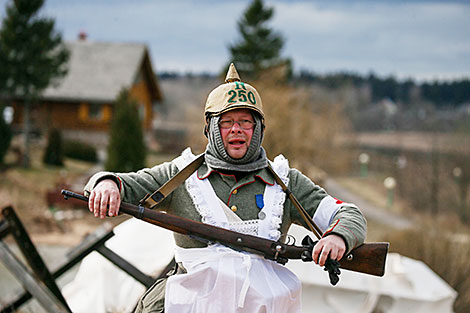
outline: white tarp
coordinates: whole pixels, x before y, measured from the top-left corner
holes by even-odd
[[[388,254],[385,277],[379,277],[343,270],[339,282],[336,286],[330,286],[328,275],[323,269],[311,262],[290,261],[286,264],[302,281],[303,312],[340,313],[367,313],[376,310],[384,313],[423,312],[450,313],[457,293],[422,262],[394,254]],[[131,312],[145,288],[139,283],[95,252],[84,259],[74,280],[63,288],[63,293],[73,312],[94,312],[98,313],[113,312]],[[171,259],[173,255],[174,240],[171,232],[136,219],[129,219],[115,228],[115,235],[105,245],[148,275],[155,275],[161,272]],[[299,227],[293,226],[290,232],[300,241],[307,232]]]
[[[62,292],[72,311],[76,313],[132,312],[141,295],[145,292],[146,288],[97,252],[92,252],[82,260],[78,271],[73,281],[63,287]],[[133,218],[123,222],[114,228],[115,235],[105,243],[106,246],[132,264],[145,274],[155,276],[159,274],[173,258],[174,241],[172,232],[145,222]]]
[[[341,270],[340,281],[336,286],[331,286],[329,282],[328,273],[318,266],[300,261],[289,261],[286,266],[298,275],[303,284],[303,312],[342,313],[368,313],[374,311],[392,313],[412,312],[417,313],[450,313],[457,294],[451,287],[422,262],[405,257],[395,253],[390,253],[387,257],[385,275],[381,277],[363,274],[346,270]],[[308,233],[303,228],[293,225],[289,231],[299,242]]]

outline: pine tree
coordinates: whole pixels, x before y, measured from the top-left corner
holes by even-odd
[[[282,36],[269,28],[267,24],[274,14],[274,9],[265,7],[262,0],[254,0],[248,8],[244,12],[242,17],[237,24],[241,36],[241,40],[235,44],[230,46],[231,59],[230,62],[234,62],[241,76],[245,78],[253,78],[260,74],[260,72],[272,67],[286,64],[290,72],[290,59],[281,59],[280,55],[284,42]]]
[[[63,45],[61,35],[54,30],[54,20],[40,16],[38,12],[44,4],[44,0],[13,0],[6,7],[6,15],[2,22],[0,33],[0,96],[11,101],[17,99],[22,101],[24,110],[24,133],[25,137],[24,166],[29,166],[29,151],[30,109],[33,102],[39,97],[41,92],[52,82],[66,74],[65,66],[69,57],[69,53]]]
[[[10,128],[7,124],[4,119],[3,110],[3,108],[0,104],[0,165],[3,164],[4,157],[9,147],[11,141],[12,133]]]
[[[138,170],[144,167],[145,163],[146,151],[142,126],[138,111],[137,102],[131,98],[127,90],[122,90],[119,95],[115,105],[113,117],[111,124],[110,142],[108,148],[108,155],[105,167],[108,171],[128,172]]]

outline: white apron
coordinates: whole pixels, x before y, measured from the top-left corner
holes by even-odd
[[[301,285],[299,280],[290,270],[274,261],[267,260],[260,256],[244,252],[238,252],[221,245],[217,244],[204,248],[185,249],[177,247],[175,251],[175,260],[183,264],[188,273],[175,275],[168,278],[165,297],[165,313],[229,313],[233,312],[242,313],[301,313]],[[278,240],[281,234],[279,230],[282,219],[285,194],[277,184],[273,186],[267,185],[264,194],[264,207],[260,212],[260,219],[247,221],[243,221],[224,204],[216,195],[208,179],[199,180],[196,172],[184,183],[203,222],[232,230],[273,240]],[[287,185],[288,182],[288,164],[286,159],[281,156],[276,158],[272,165],[274,169]],[[175,162],[180,169],[190,162],[195,158],[188,148]]]

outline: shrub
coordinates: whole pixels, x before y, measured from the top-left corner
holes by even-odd
[[[459,293],[454,305],[455,312],[470,312],[470,264],[467,259],[470,254],[469,234],[458,234],[456,227],[452,224],[452,232],[446,232],[443,226],[433,223],[424,227],[395,233],[386,239],[391,243],[390,247],[392,252],[397,252],[408,257],[421,260],[425,263],[451,286]]]
[[[136,102],[130,96],[128,90],[122,90],[116,102],[111,125],[110,142],[108,148],[108,157],[105,166],[106,170],[111,171],[127,172],[139,170],[144,167],[145,163],[146,151],[142,126]]]
[[[64,156],[70,158],[90,162],[96,163],[98,161],[97,152],[95,147],[86,143],[79,141],[75,141],[69,140],[64,142]]]
[[[58,129],[52,128],[48,134],[48,139],[47,146],[45,152],[43,156],[43,163],[50,165],[63,166],[63,157],[64,159],[63,148],[62,137],[61,133]]]

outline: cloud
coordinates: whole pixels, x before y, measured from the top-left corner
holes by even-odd
[[[270,25],[286,39],[283,55],[293,58],[295,69],[308,69],[321,72],[346,70],[362,73],[373,71],[383,76],[392,74],[401,77],[429,78],[470,76],[470,42],[466,31],[470,28],[470,4],[466,1],[413,1],[369,0],[355,1],[335,0],[331,1],[265,0],[266,5],[275,7],[275,15]],[[236,24],[250,1],[183,0],[179,1],[147,0],[130,1],[126,0],[107,1],[103,0],[47,0],[43,14],[56,18],[56,25],[67,40],[75,40],[80,31],[88,32],[90,40],[111,41],[134,41],[148,43],[156,70],[201,71],[218,72],[229,59],[228,45],[239,38]],[[5,16],[3,0],[0,9],[0,16]]]
[[[228,39],[236,35],[236,20],[244,7],[243,3],[232,2],[190,1],[112,1],[62,1],[52,0],[47,3],[46,14],[57,17],[57,27],[63,31],[66,40],[74,40],[80,31],[88,33],[90,40],[118,41],[133,41],[144,42],[149,45],[155,64],[167,70],[194,71],[219,71],[218,67],[228,59],[227,50]]]
[[[363,72],[371,70],[381,73],[395,74],[402,77],[411,76],[448,76],[454,74],[455,76],[470,75],[470,54],[468,37],[464,30],[470,27],[469,15],[470,5],[457,2],[447,3],[417,1],[407,2],[398,2],[380,1],[376,2],[362,1],[351,3],[336,1],[330,5],[320,4],[316,2],[302,2],[288,3],[278,0],[275,4],[277,13],[273,25],[281,29],[288,40],[285,53],[292,56],[296,64],[300,67],[316,69],[322,71],[346,69]],[[457,57],[459,62],[451,61]]]

